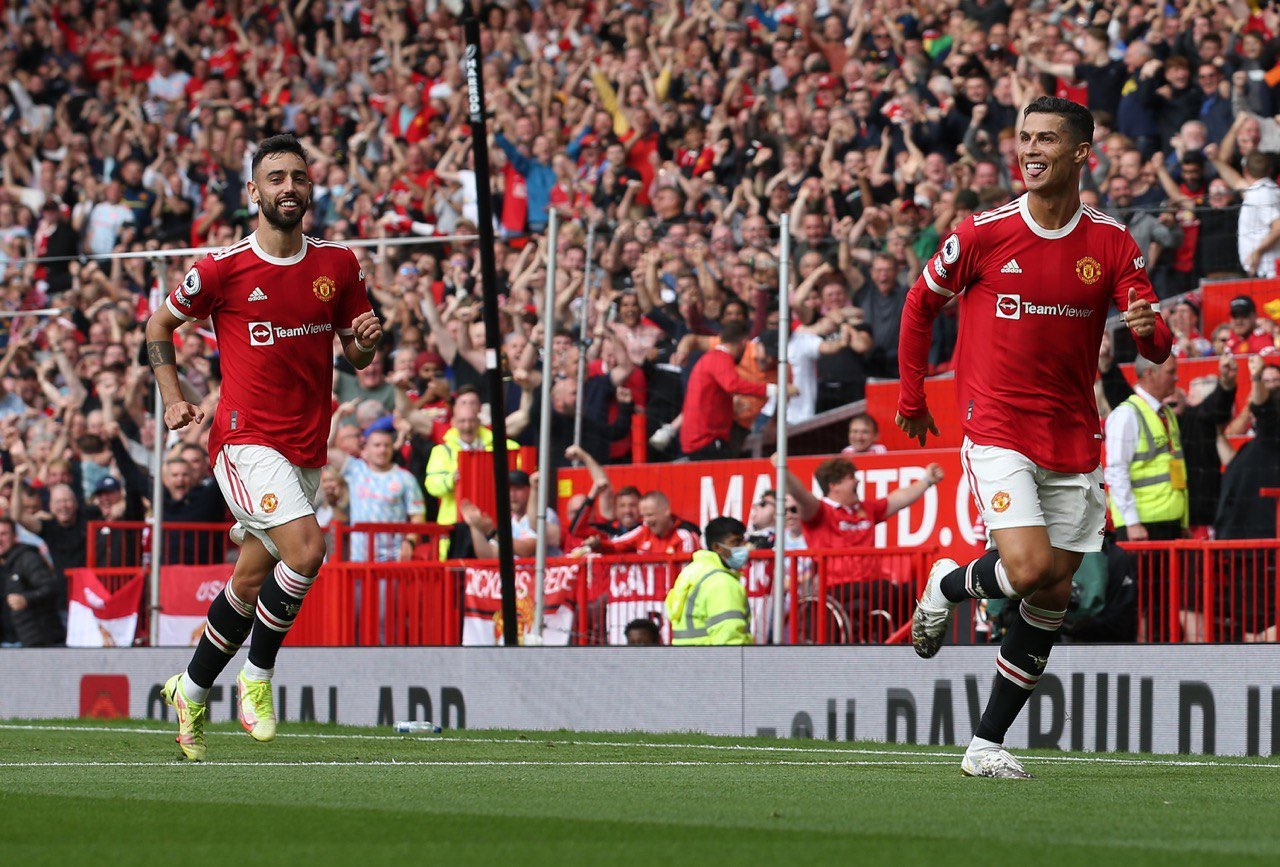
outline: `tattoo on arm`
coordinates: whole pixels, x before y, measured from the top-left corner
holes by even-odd
[[[176,353],[174,345],[171,341],[150,341],[146,344],[147,348],[148,361],[152,369],[167,365],[176,366]]]

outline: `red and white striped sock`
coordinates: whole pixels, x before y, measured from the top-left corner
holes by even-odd
[[[306,576],[292,569],[282,561],[278,563],[272,574],[264,583],[259,593],[255,614],[256,627],[252,633],[248,658],[250,663],[260,669],[269,670],[274,668],[275,660],[284,639],[296,618],[307,593],[315,580],[315,576]]]
[[[254,622],[253,608],[238,597],[229,580],[224,591],[216,596],[210,606],[202,634],[183,680],[183,692],[189,700],[203,704],[215,680],[239,650],[248,636]]]
[[[996,662],[998,674],[987,705],[975,734],[979,737],[1002,744],[1005,734],[1029,699],[1044,671],[1058,631],[1065,616],[1065,611],[1055,611],[1039,608],[1023,601],[1019,607],[1020,616],[1013,621],[1003,640]]]

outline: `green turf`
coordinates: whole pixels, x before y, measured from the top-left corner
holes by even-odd
[[[1032,782],[963,779],[955,748],[678,736],[495,732],[402,736],[375,729],[289,724],[274,744],[255,744],[230,724],[210,727],[210,763],[195,766],[176,761],[177,747],[159,724],[66,722],[0,723],[0,858],[4,864],[258,864],[722,864],[1126,864],[1274,864],[1280,861],[1280,834],[1277,830],[1280,759],[1194,758],[1131,757],[1145,762],[1061,761],[1067,753],[1024,753]]]

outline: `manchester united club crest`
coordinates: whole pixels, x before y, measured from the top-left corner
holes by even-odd
[[[317,298],[324,302],[329,302],[334,296],[336,292],[336,283],[330,278],[326,276],[316,277],[313,283],[313,292]]]
[[[1095,259],[1089,256],[1085,256],[1077,261],[1075,268],[1077,275],[1082,282],[1087,285],[1091,285],[1097,282],[1100,278],[1102,274],[1102,268],[1099,262]]]
[[[1011,496],[1006,492],[1000,491],[993,496],[991,502],[991,506],[994,511],[998,513],[1003,513],[1008,509],[1011,503]]]
[[[260,503],[261,507],[266,514],[271,514],[278,508],[278,499],[276,495],[272,493],[268,493],[263,496]]]
[[[534,608],[534,601],[526,596],[517,599],[517,639],[520,644],[524,644],[526,634],[532,632]],[[504,637],[504,621],[502,611],[498,610],[494,615],[492,620],[494,631],[495,640],[501,644]]]

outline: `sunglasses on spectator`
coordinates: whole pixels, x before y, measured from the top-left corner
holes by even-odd
[[[793,506],[789,506],[786,510],[788,514],[798,514],[799,510],[798,507]]]

